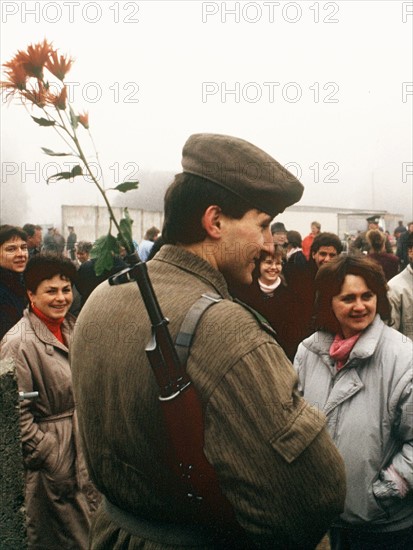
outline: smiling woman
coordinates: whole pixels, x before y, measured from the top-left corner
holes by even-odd
[[[0,340],[8,330],[14,326],[22,316],[27,301],[22,279],[22,273],[26,266],[28,260],[27,235],[21,228],[8,225],[0,225]]]
[[[303,396],[311,403],[320,407],[327,415],[329,430],[346,464],[347,478],[347,494],[344,512],[331,529],[331,550],[350,549],[399,550],[410,547],[413,534],[413,468],[411,459],[413,451],[413,427],[410,414],[412,395],[412,341],[384,323],[390,320],[390,309],[384,272],[379,264],[364,255],[346,255],[321,266],[316,277],[316,324],[320,330],[300,344],[294,363],[299,376]]]
[[[253,283],[249,285],[233,285],[232,294],[251,307],[265,318],[277,334],[276,339],[285,352],[288,358],[292,361],[297,350],[298,345],[304,337],[303,328],[300,324],[300,305],[294,295],[286,284],[282,274],[284,251],[282,246],[276,244],[274,253],[262,252],[253,272]]]
[[[31,309],[39,318],[46,317],[49,322],[56,321],[62,323],[73,301],[73,296],[71,279],[64,275],[57,274],[52,277],[45,280],[42,280],[34,292],[28,288],[27,292],[31,303]]]
[[[13,358],[16,368],[19,391],[26,393],[35,391],[39,394],[36,400],[23,400],[21,404],[21,427],[26,484],[25,504],[27,520],[27,534],[30,548],[73,548],[86,549],[91,515],[97,504],[98,496],[88,479],[83,456],[78,443],[77,419],[73,398],[71,372],[68,359],[68,350],[75,319],[68,311],[73,300],[72,285],[76,277],[76,268],[69,259],[54,255],[38,254],[29,260],[25,273],[25,282],[30,304],[23,314],[23,318],[5,335],[1,345],[0,358]]]

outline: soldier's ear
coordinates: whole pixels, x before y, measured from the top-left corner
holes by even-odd
[[[202,225],[205,230],[210,238],[215,239],[219,239],[221,236],[221,225],[222,211],[220,207],[216,205],[210,205],[205,211],[202,218]]]

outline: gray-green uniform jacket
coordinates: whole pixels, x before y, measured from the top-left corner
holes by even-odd
[[[204,313],[192,344],[187,369],[205,405],[205,454],[217,473],[222,490],[232,504],[238,521],[250,539],[249,547],[272,548],[313,548],[334,519],[342,511],[345,489],[343,462],[325,429],[325,417],[306,403],[296,392],[297,378],[285,354],[272,336],[263,330],[254,316],[239,304],[233,302],[222,274],[202,259],[178,247],[166,245],[147,266],[164,315],[170,319],[170,330],[174,338],[190,306],[205,292],[215,292],[225,298]],[[188,525],[188,507],[177,500],[170,475],[162,462],[166,439],[163,427],[156,383],[144,351],[151,334],[149,321],[136,283],[111,288],[106,281],[94,291],[78,318],[71,354],[75,394],[86,455],[93,479],[110,502],[153,525],[153,533],[132,534],[118,527],[102,508],[92,532],[92,548],[142,548],[159,549],[184,547],[213,548],[213,543],[173,543],[161,534],[180,529],[196,533],[197,526]]]

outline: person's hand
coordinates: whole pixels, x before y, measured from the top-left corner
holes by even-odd
[[[380,499],[395,497],[404,498],[409,491],[409,487],[406,481],[396,470],[392,464],[386,470],[381,471],[380,477],[373,485],[373,491],[375,496]]]

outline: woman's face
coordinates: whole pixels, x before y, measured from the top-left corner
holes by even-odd
[[[72,286],[70,281],[57,274],[53,277],[42,281],[34,292],[28,290],[27,292],[31,303],[45,315],[52,319],[58,319],[65,317],[73,301]]]
[[[348,274],[344,280],[340,293],[332,298],[332,309],[341,327],[342,333],[346,339],[366,329],[373,321],[375,317],[377,309],[377,296],[368,288],[364,279],[360,276]]]
[[[11,271],[22,273],[25,269],[28,259],[28,250],[27,243],[19,237],[15,236],[0,245],[0,266]]]
[[[260,278],[263,283],[269,285],[274,284],[277,280],[282,270],[282,261],[280,257],[274,257],[269,255],[264,258],[260,263]]]

